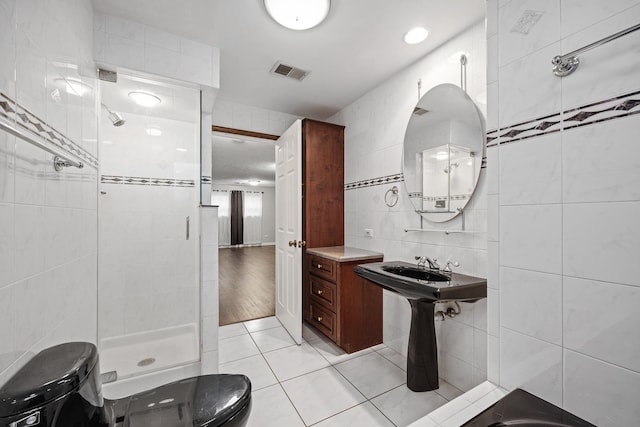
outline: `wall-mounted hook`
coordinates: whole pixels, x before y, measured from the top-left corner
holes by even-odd
[[[397,186],[393,186],[393,187],[389,189],[386,191],[384,199],[385,199],[385,204],[389,207],[393,207],[397,204],[399,196],[398,195],[398,191],[399,191]]]

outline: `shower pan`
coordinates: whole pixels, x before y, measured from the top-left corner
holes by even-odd
[[[200,94],[197,88],[147,76],[118,74],[117,83],[100,82],[102,105],[99,130],[100,163],[98,332],[101,369],[105,395],[114,398],[109,389],[118,390],[117,383],[195,365],[200,360],[199,326],[199,302],[198,219],[200,160]],[[159,100],[155,105],[141,104],[130,93],[146,93]]]

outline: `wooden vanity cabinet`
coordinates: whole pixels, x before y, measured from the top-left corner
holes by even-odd
[[[340,261],[311,254],[307,256],[309,276],[305,283],[306,304],[305,319],[312,325],[346,351],[350,353],[382,343],[382,289],[357,275],[352,270],[357,265],[372,262],[382,262],[382,257],[359,260],[350,260]]]
[[[352,259],[343,261],[307,253],[311,249],[343,247],[344,241],[344,126],[304,119],[302,123],[302,236],[306,244],[303,253],[302,275],[303,281],[303,318],[349,353],[378,344],[382,342],[382,289],[353,273],[353,266],[372,260]]]

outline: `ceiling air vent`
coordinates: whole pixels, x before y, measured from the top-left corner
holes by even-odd
[[[425,114],[429,112],[429,110],[423,109],[419,107],[415,107],[413,113],[413,114],[418,115],[420,116]]]
[[[291,78],[300,81],[302,81],[310,72],[291,66],[278,62],[274,66],[271,71],[272,73]]]

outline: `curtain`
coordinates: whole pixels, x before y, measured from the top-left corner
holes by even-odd
[[[219,246],[230,246],[230,192],[223,190],[212,190],[211,205],[218,205],[218,226]]]
[[[262,241],[262,193],[258,192],[244,192],[244,211],[243,215],[244,223],[244,234],[243,236],[245,244],[260,244]]]
[[[230,208],[231,224],[231,245],[239,245],[243,244],[243,192],[235,190],[231,192]]]

